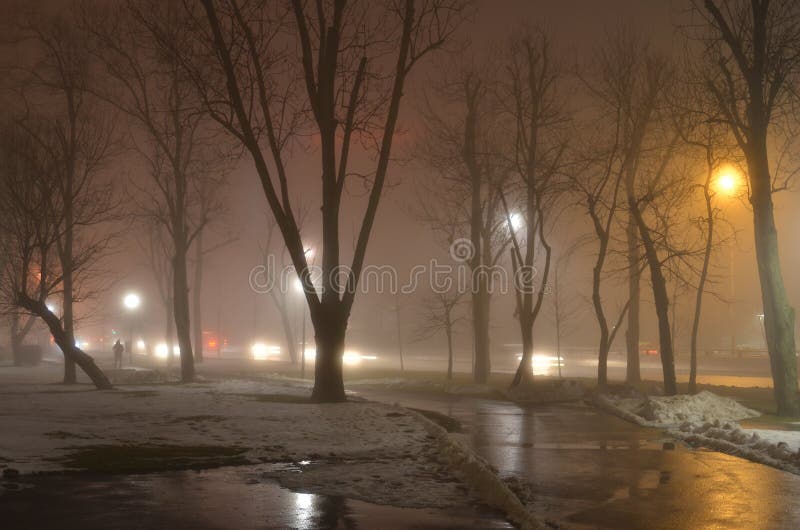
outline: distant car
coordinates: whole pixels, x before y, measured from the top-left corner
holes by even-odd
[[[640,354],[648,356],[658,356],[659,352],[657,348],[653,347],[653,345],[645,343],[646,344],[640,344]]]

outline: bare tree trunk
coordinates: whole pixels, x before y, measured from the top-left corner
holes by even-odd
[[[14,366],[18,367],[23,365],[23,361],[20,349],[22,339],[19,324],[19,315],[15,313],[11,315],[10,332],[10,342]]]
[[[695,308],[692,325],[690,351],[690,364],[689,393],[694,395],[697,391],[697,342],[701,317],[702,300],[707,279],[713,245],[714,215],[712,203],[712,199],[709,188],[710,184],[710,178],[708,178],[704,187],[704,195],[706,210],[707,234],[703,262],[697,288],[695,303]]]
[[[532,361],[533,353],[533,325],[532,318],[528,317],[522,317],[520,327],[522,342],[522,358],[510,387],[522,386],[533,383],[534,378]]]
[[[62,313],[64,332],[68,341],[72,344],[75,344],[74,331],[73,292],[73,277],[71,267],[65,267],[63,270],[63,306]],[[77,381],[76,366],[75,361],[71,358],[65,355],[64,360],[64,384],[75,384]]]
[[[651,281],[658,324],[660,353],[663,375],[664,391],[666,395],[676,395],[677,389],[669,312],[669,298],[667,292],[666,281],[663,274],[662,265],[659,259],[655,245],[650,236],[648,228],[645,224],[637,205],[631,200],[631,207],[645,251],[645,255],[651,274]]]
[[[290,360],[293,365],[297,363],[298,356],[297,353],[297,344],[288,309],[285,305],[280,307],[278,307],[281,318],[282,325],[284,329],[285,339],[287,344],[287,348]]]
[[[322,403],[343,402],[347,400],[344,390],[342,360],[345,346],[346,319],[342,318],[340,309],[322,306],[312,317],[315,332],[316,348],[315,373],[315,383],[312,393],[312,400]]]
[[[473,301],[472,306],[474,334],[474,380],[476,383],[483,384],[487,382],[491,370],[490,357],[490,300],[487,287],[484,282],[478,282],[478,291],[473,294]]]
[[[561,378],[562,376],[562,366],[561,343],[562,336],[561,333],[561,318],[556,316],[556,348],[558,368],[558,377]]]
[[[189,298],[186,259],[186,249],[184,245],[178,245],[173,260],[173,280],[174,312],[175,324],[180,352],[181,368],[181,382],[192,382],[195,376],[194,361],[192,350],[189,311]]]
[[[201,230],[196,237],[195,246],[195,261],[193,285],[193,290],[192,294],[193,302],[194,336],[194,361],[198,363],[203,363],[203,350],[204,346],[203,342],[202,319],[202,293],[203,271],[203,230]]]
[[[764,318],[764,325],[774,386],[774,392],[778,414],[784,416],[800,416],[800,404],[798,400],[797,366],[794,331],[795,313],[787,298],[782,276],[778,248],[777,232],[775,225],[766,144],[755,147],[747,158],[751,185],[751,195],[750,200],[753,208],[756,251],[760,284],[761,284]]]
[[[174,304],[172,296],[168,296],[165,305],[165,341],[167,348],[167,364],[170,368],[173,364],[174,350],[174,342],[173,338],[174,332],[174,317],[173,313],[174,309]],[[170,285],[168,289],[172,288]]]
[[[640,331],[639,319],[640,315],[640,280],[638,234],[635,220],[630,214],[627,229],[628,261],[628,279],[629,305],[627,318],[626,341],[627,358],[626,379],[626,384],[635,384],[641,382],[639,353]]]
[[[592,302],[600,330],[600,336],[598,358],[598,386],[602,387],[608,384],[607,373],[607,363],[610,345],[608,324],[603,309],[600,288],[602,276],[602,270],[605,258],[605,249],[608,242],[601,242],[602,247],[601,251],[598,255],[598,259],[593,269],[592,286]]]
[[[94,359],[75,346],[74,340],[71,341],[61,326],[61,320],[48,310],[44,302],[37,301],[21,293],[17,297],[20,306],[43,319],[50,330],[55,342],[61,349],[65,358],[70,358],[87,374],[97,389],[111,389],[112,385],[100,368],[95,364]]]

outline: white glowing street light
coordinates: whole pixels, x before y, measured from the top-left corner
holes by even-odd
[[[132,357],[134,342],[133,343],[134,327],[134,321],[135,315],[142,302],[141,298],[136,292],[128,292],[123,298],[123,306],[128,310],[130,321],[128,342],[127,340],[126,349],[129,355],[129,362],[132,362]]]
[[[523,227],[525,223],[524,217],[520,213],[514,212],[509,215],[507,221],[512,230],[517,231]]]
[[[123,300],[123,304],[126,309],[133,311],[139,308],[141,304],[141,299],[139,295],[135,293],[129,293],[124,296]]]

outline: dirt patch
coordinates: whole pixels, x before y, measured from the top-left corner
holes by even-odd
[[[245,393],[243,394],[227,394],[230,395],[248,398],[260,402],[280,403],[297,404],[311,404],[315,403],[309,397],[288,395],[284,394],[251,394]]]
[[[223,416],[215,415],[194,415],[190,416],[183,416],[174,418],[167,423],[183,423],[206,422],[221,422],[226,420],[227,418]]]
[[[190,469],[200,469],[234,465],[242,465],[250,462],[242,456],[246,449],[238,447],[222,446],[136,445],[99,445],[75,448],[73,452],[58,460],[67,467],[78,470],[109,474],[130,473],[141,473]]]

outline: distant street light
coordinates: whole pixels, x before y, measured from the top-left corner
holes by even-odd
[[[139,308],[141,304],[141,299],[139,295],[135,293],[127,293],[123,299],[123,303],[126,308],[131,311],[135,310]]]
[[[131,292],[125,295],[123,299],[123,305],[128,310],[129,316],[129,335],[126,346],[129,356],[129,362],[132,362],[132,356],[134,343],[133,340],[135,319],[136,311],[141,305],[141,298],[137,293]]]
[[[523,227],[525,223],[524,217],[519,213],[511,213],[508,217],[508,223],[513,230],[516,231],[520,230]]]

